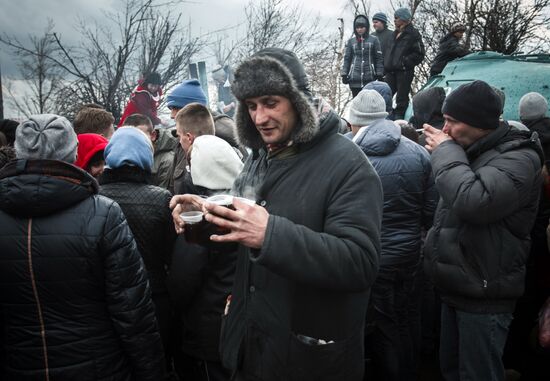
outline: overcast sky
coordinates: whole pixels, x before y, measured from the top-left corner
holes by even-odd
[[[105,12],[119,11],[125,1],[121,0],[0,0],[0,33],[15,36],[23,43],[28,43],[29,35],[42,36],[50,18],[54,22],[55,30],[67,46],[78,45],[80,36],[76,29],[80,18],[84,20],[90,25],[99,24],[105,19]],[[170,6],[174,14],[182,13],[182,22],[191,27],[192,36],[204,36],[214,31],[229,28],[228,36],[237,35],[236,28],[246,20],[244,10],[249,0],[193,0],[180,2],[167,0],[174,4]],[[320,16],[323,27],[337,29],[339,25],[337,18],[344,17],[347,33],[351,34],[352,12],[345,7],[347,0],[282,0],[290,7],[302,5],[303,11],[313,17]],[[4,44],[0,44],[0,67],[4,86],[9,82],[13,91],[21,97],[28,92],[25,81],[18,80],[17,58]],[[371,14],[380,11],[390,12],[391,8],[390,0],[372,0]],[[194,57],[195,61],[205,60],[214,64],[211,50],[205,48]],[[4,95],[4,112],[6,116],[18,112]],[[163,4],[163,0],[157,1]]]
[[[92,22],[104,19],[104,11],[111,11],[124,2],[120,0],[42,0],[0,0],[0,31],[12,35],[16,35],[23,41],[27,41],[29,34],[41,35],[46,27],[49,19],[53,20],[55,24],[55,29],[61,36],[62,40],[71,43],[77,43],[78,33],[74,32],[79,18]],[[244,21],[244,8],[248,0],[190,0],[172,6],[174,13],[180,13],[184,15],[183,20],[191,25],[191,30],[194,36],[207,34],[212,31],[235,26]],[[304,12],[309,12],[313,15],[320,15],[325,26],[337,28],[337,18],[344,17],[351,32],[351,12],[345,9],[346,0],[283,0],[290,5],[303,4]],[[0,46],[0,63],[3,75],[15,76],[17,71],[9,50],[4,46]],[[386,11],[390,8],[389,1],[375,0],[372,4],[380,4],[380,9],[372,9],[373,13],[380,10]]]

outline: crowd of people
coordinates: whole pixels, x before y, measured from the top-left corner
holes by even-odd
[[[424,58],[424,47],[409,10],[403,7],[394,12],[396,31],[389,31],[387,14],[378,12],[372,18],[374,32],[369,36],[369,17],[359,14],[354,21],[354,34],[346,46],[341,76],[354,95],[346,120],[312,92],[304,66],[292,51],[266,47],[245,59],[232,71],[220,66],[212,71],[224,99],[212,111],[197,79],[185,80],[169,92],[165,101],[176,127],[170,128],[156,115],[162,95],[162,78],[151,72],[137,86],[115,130],[113,115],[98,104],[84,104],[73,120],[54,114],[33,115],[21,123],[5,120],[0,123],[0,379],[5,380],[352,380],[536,380],[550,377],[548,339],[537,340],[537,334],[550,334],[550,319],[539,331],[538,314],[550,316],[549,248],[550,180],[546,165],[550,156],[550,122],[547,99],[535,91],[525,94],[518,105],[519,121],[502,120],[503,94],[481,80],[463,84],[447,95],[440,86],[423,90],[412,96],[413,118],[403,121],[415,68]],[[465,27],[456,23],[443,39],[431,72],[437,76],[448,61],[468,52],[458,45]],[[426,368],[433,365],[436,372],[426,379]]]

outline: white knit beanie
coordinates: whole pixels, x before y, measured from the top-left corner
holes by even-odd
[[[546,99],[540,94],[536,92],[530,92],[522,96],[519,103],[519,109],[520,119],[530,121],[539,119],[545,116],[548,110],[548,103]]]
[[[224,140],[213,135],[205,135],[195,138],[192,145],[190,166],[191,170],[191,175],[194,185],[201,186],[211,190],[223,190],[231,188],[235,179],[242,169],[243,164],[235,150]]]
[[[374,121],[386,118],[388,114],[386,111],[386,105],[384,99],[377,91],[365,89],[360,91],[358,95],[353,100],[351,104],[349,119],[348,120],[351,125],[358,126],[368,126]]]

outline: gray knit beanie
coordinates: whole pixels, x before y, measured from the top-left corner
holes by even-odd
[[[548,103],[546,99],[540,93],[534,92],[530,92],[522,96],[519,103],[519,111],[520,119],[529,121],[539,119],[545,116],[548,110]]]
[[[14,146],[16,151],[17,158],[22,159],[41,159],[60,160],[73,164],[76,160],[78,142],[77,136],[70,122],[64,117],[53,114],[41,114],[39,115],[33,115],[27,120],[21,123],[17,128]]]
[[[404,8],[400,8],[395,11],[394,16],[396,18],[398,18],[404,21],[411,21],[412,17],[411,11],[407,8],[403,7]]]
[[[361,127],[370,125],[374,121],[386,118],[387,115],[385,102],[383,98],[377,91],[373,90],[364,89],[354,98],[351,104],[349,119],[348,120],[351,125],[356,126],[361,126]]]

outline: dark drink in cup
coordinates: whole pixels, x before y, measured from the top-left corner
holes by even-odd
[[[233,196],[224,194],[216,195],[207,198],[206,200],[207,202],[226,207],[230,209],[235,210],[233,203]],[[230,232],[230,230],[226,229],[213,225],[213,234],[221,235],[226,234]]]
[[[204,219],[203,213],[200,211],[190,211],[179,214],[185,224],[184,229],[184,235],[188,243],[199,244],[205,244],[204,240],[206,223]]]
[[[219,194],[207,198],[206,201],[213,204],[226,207],[230,209],[235,210],[233,203],[233,196],[226,194]],[[237,250],[238,246],[237,242],[225,242],[223,243],[210,241],[208,245],[211,249],[223,252],[231,252]],[[218,235],[224,235],[230,233],[230,230],[225,228],[220,227],[212,223],[208,223],[207,231],[209,236],[213,234]]]

